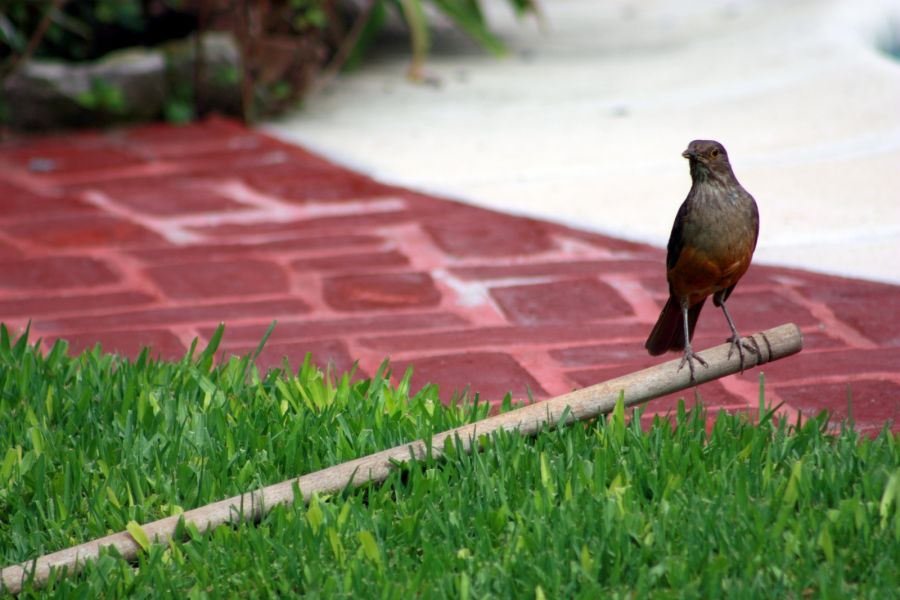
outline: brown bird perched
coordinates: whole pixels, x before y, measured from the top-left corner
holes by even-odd
[[[671,350],[684,351],[679,370],[687,363],[694,381],[694,361],[709,366],[690,347],[699,314],[707,297],[712,295],[714,304],[722,308],[731,331],[729,357],[737,348],[742,372],[744,364],[743,349],[757,354],[759,350],[740,337],[726,306],[726,301],[749,266],[758,239],[759,219],[756,201],[738,182],[733,172],[725,149],[720,143],[710,140],[694,140],[682,155],[689,160],[692,186],[675,219],[667,248],[667,275],[670,296],[645,344],[650,354],[656,356]]]

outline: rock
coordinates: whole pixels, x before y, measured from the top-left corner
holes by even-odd
[[[166,93],[165,62],[162,52],[151,49],[127,49],[111,53],[96,62],[88,63],[69,63],[51,60],[29,60],[4,82],[3,89],[10,126],[15,129],[28,131],[85,125],[102,125],[124,120],[139,120],[152,118],[161,114]]]

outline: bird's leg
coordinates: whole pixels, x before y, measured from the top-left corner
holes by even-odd
[[[743,350],[745,349],[749,352],[758,355],[760,354],[759,348],[754,338],[741,338],[736,328],[725,303],[724,298],[721,302],[721,306],[733,336],[725,340],[731,343],[729,350],[728,357],[729,360],[736,347],[739,354],[740,370],[742,374],[744,370],[744,359]]]
[[[678,368],[679,370],[684,367],[686,362],[689,366],[691,382],[696,382],[694,371],[694,367],[693,360],[708,368],[708,363],[697,354],[693,352],[690,341],[690,337],[688,313],[688,304],[687,299],[683,299],[681,304],[683,319],[685,347],[683,355]]]

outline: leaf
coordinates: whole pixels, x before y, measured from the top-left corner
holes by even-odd
[[[384,0],[372,0],[374,3],[368,16],[352,48],[348,54],[344,66],[344,70],[351,70],[359,66],[362,61],[366,51],[372,44],[387,19],[387,11]]]
[[[793,465],[791,473],[782,502],[785,508],[793,508],[797,501],[799,494],[798,486],[802,471],[803,464],[802,460],[797,460]]]
[[[345,552],[340,537],[334,528],[330,527],[327,531],[329,542],[333,555],[340,565],[343,565],[345,560]]]
[[[833,542],[827,522],[818,536],[818,542],[828,562],[830,563],[834,562],[834,551]]]
[[[382,557],[376,541],[372,533],[367,530],[358,532],[357,536],[366,557],[380,568],[382,565]]]
[[[8,329],[4,323],[0,323],[0,349],[5,355],[11,351],[11,343]]]
[[[257,347],[252,356],[252,360],[256,360],[259,356],[277,324],[277,320],[273,320],[267,329]]]
[[[28,434],[35,452],[38,457],[44,450],[44,443],[43,436],[40,429],[37,426],[28,428]]]
[[[6,484],[10,477],[13,471],[13,467],[17,464],[21,463],[22,455],[22,450],[21,446],[17,446],[8,449],[6,453],[3,461],[0,465],[0,483]]]
[[[28,344],[28,339],[30,332],[31,321],[29,320],[24,331],[23,332],[16,341],[12,349],[12,352],[15,357],[21,359]]]
[[[163,109],[165,120],[170,123],[177,124],[185,124],[194,120],[195,116],[193,103],[187,101],[178,99],[170,99],[165,102]]]
[[[306,514],[306,518],[314,533],[318,533],[319,530],[324,520],[324,514],[320,505],[317,497],[314,497],[310,504]]]
[[[555,493],[555,489],[552,471],[550,467],[545,452],[540,452],[540,466],[541,482],[543,487],[548,490],[551,494]]]
[[[151,544],[148,536],[140,524],[132,520],[127,523],[126,528],[127,531],[144,552],[148,552]]]
[[[625,437],[624,400],[624,391],[621,391],[617,400],[612,414],[611,431],[613,437],[619,446],[624,445]]]
[[[223,336],[225,327],[224,323],[220,323],[211,337],[209,342],[206,347],[200,354],[197,359],[197,365],[200,370],[204,372],[209,371],[213,363],[214,357]]]
[[[494,55],[503,55],[506,50],[503,43],[489,31],[476,2],[471,4],[474,6],[465,6],[461,3],[457,3],[450,0],[434,0],[435,4],[464,31]]]
[[[117,497],[115,491],[110,486],[106,486],[106,494],[109,501],[116,509],[121,509],[121,504]]]
[[[886,528],[888,523],[892,506],[894,506],[897,514],[898,526],[900,526],[900,469],[896,469],[889,477],[882,496],[879,506],[879,514],[881,518],[881,529]]]
[[[345,502],[341,509],[338,516],[337,521],[338,528],[342,528],[346,524],[349,514],[351,504],[349,502]]]
[[[589,575],[593,573],[594,565],[594,561],[592,557],[589,549],[587,545],[583,544],[581,548],[580,557],[580,561],[581,567],[585,574]]]
[[[468,600],[470,597],[470,589],[471,583],[467,573],[464,572],[460,574],[459,587],[459,596],[460,600]]]

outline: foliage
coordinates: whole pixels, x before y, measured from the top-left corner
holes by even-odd
[[[326,81],[344,66],[357,66],[386,22],[387,11],[393,10],[409,25],[412,57],[410,75],[417,80],[423,77],[423,64],[429,48],[429,14],[440,13],[492,53],[502,53],[504,44],[490,31],[479,0],[266,0],[105,0],[4,0],[0,16],[0,82],[31,56],[71,61],[95,60],[112,51],[131,46],[154,46],[163,42],[213,30],[232,32],[240,48],[242,74],[232,85],[240,85],[243,117],[248,120],[280,111],[296,103],[319,79]],[[203,89],[203,56],[195,56],[194,76],[184,83],[189,92],[172,91],[165,108],[167,118],[180,122],[206,112],[214,91]],[[534,0],[506,0],[518,14],[535,11]]]
[[[121,113],[125,111],[126,107],[123,95],[122,90],[101,79],[94,79],[89,90],[78,96],[77,100],[82,106],[92,109],[117,113]]]
[[[860,438],[849,426],[830,436],[825,415],[792,427],[764,412],[758,423],[722,412],[709,427],[702,411],[686,412],[682,405],[671,424],[658,419],[645,432],[619,408],[610,419],[545,432],[531,439],[506,431],[484,441],[481,453],[423,460],[398,469],[385,483],[275,509],[257,525],[222,527],[208,534],[186,526],[186,540],[163,547],[147,543],[135,567],[108,553],[77,578],[55,581],[48,592],[26,591],[26,595],[216,597],[310,595],[314,597],[758,597],[888,597],[900,584],[900,440],[887,430],[874,439]],[[156,361],[147,350],[132,361],[93,350],[70,358],[62,341],[43,355],[22,336],[14,341],[3,327],[0,333],[0,475],[0,559],[8,564],[127,528],[141,541],[141,523],[482,418],[487,407],[474,401],[441,405],[432,386],[411,395],[408,376],[393,384],[382,372],[363,382],[317,370],[308,358],[296,372],[287,367],[260,375],[246,356],[214,364],[217,336],[208,348],[176,362]]]
[[[58,2],[35,0],[4,0],[0,18],[0,60],[24,52],[31,37],[45,16],[49,17],[49,25],[34,52],[34,56],[72,61],[94,60],[114,50],[135,45],[154,45],[170,39],[184,37],[197,28],[197,17],[185,8],[183,0],[85,0]]]

